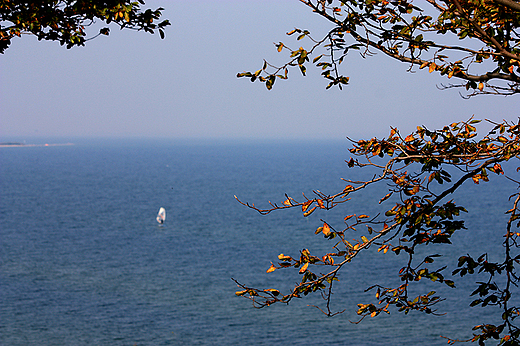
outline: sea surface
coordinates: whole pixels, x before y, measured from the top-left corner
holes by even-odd
[[[399,268],[406,264],[406,257],[369,251],[343,270],[332,301],[332,310],[347,310],[331,319],[310,305],[324,305],[318,295],[263,309],[254,309],[249,300],[235,295],[238,288],[232,278],[252,287],[290,289],[300,277],[290,270],[265,273],[280,253],[298,257],[300,249],[307,248],[314,254],[325,254],[334,243],[314,233],[324,220],[341,228],[343,216],[356,212],[375,215],[386,186],[368,190],[329,212],[318,211],[305,219],[298,210],[275,211],[265,217],[238,203],[233,196],[265,208],[269,201],[280,203],[286,193],[299,200],[304,192],[310,198],[314,189],[331,194],[343,189],[346,183],[339,178],[363,179],[374,172],[348,169],[344,161],[349,158],[348,141],[210,142],[188,142],[157,140],[77,140],[74,145],[0,148],[0,345],[398,345],[445,345],[448,341],[442,337],[469,339],[473,325],[499,321],[499,308],[469,308],[477,276],[456,280],[457,290],[432,282],[419,286],[423,293],[433,290],[448,296],[438,307],[439,316],[411,313],[407,315],[396,313],[366,319],[357,325],[356,304],[374,302],[373,292],[363,292],[371,284],[395,285]],[[457,258],[468,253],[475,256],[485,252],[498,259],[510,194],[516,192],[514,183],[492,177],[491,183],[477,185],[467,182],[453,198],[467,206],[467,229],[455,236],[453,245],[427,248],[425,254],[443,253],[438,266],[447,265],[446,276],[455,268]],[[160,207],[167,209],[166,222],[161,226],[154,220]]]

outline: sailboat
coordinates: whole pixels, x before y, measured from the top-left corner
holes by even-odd
[[[159,224],[163,224],[166,218],[166,212],[164,208],[162,207],[161,207],[157,215],[156,219]]]

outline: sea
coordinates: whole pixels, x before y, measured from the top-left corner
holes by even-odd
[[[472,337],[472,326],[483,323],[500,323],[501,310],[497,307],[469,307],[477,281],[487,280],[483,276],[450,277],[459,256],[488,253],[491,259],[499,260],[510,195],[516,192],[517,186],[506,179],[493,176],[489,183],[465,182],[460,192],[450,196],[469,210],[463,214],[467,228],[454,236],[452,245],[437,245],[418,250],[424,254],[442,254],[431,266],[447,266],[445,277],[455,280],[456,290],[436,282],[420,282],[412,291],[421,294],[434,290],[447,299],[437,305],[437,316],[418,313],[403,314],[395,311],[359,322],[357,303],[375,303],[374,291],[364,292],[372,284],[399,285],[398,272],[408,258],[370,249],[343,268],[332,297],[331,310],[345,312],[329,318],[314,306],[326,308],[319,294],[260,309],[253,308],[250,300],[234,295],[239,289],[233,279],[250,287],[280,289],[284,294],[302,277],[291,269],[265,273],[280,253],[297,257],[304,247],[320,257],[330,251],[335,242],[314,233],[325,221],[337,228],[343,227],[343,217],[353,213],[375,215],[395,202],[377,203],[389,188],[383,184],[363,191],[347,202],[329,211],[319,210],[305,218],[298,209],[277,210],[265,216],[239,203],[236,198],[261,208],[268,207],[270,202],[281,204],[286,194],[298,201],[318,190],[327,195],[340,191],[348,184],[340,178],[358,180],[370,178],[375,172],[368,169],[349,169],[345,163],[350,157],[348,141],[291,140],[281,141],[210,141],[151,139],[76,139],[73,145],[0,147],[0,345],[382,345],[447,345],[447,338],[463,340]],[[166,222],[160,226],[155,219],[160,206],[166,209]],[[360,228],[351,238],[357,239],[367,231]]]

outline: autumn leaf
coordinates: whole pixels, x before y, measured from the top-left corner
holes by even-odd
[[[316,210],[316,207],[313,207],[313,208],[307,211],[302,215],[305,217],[306,217]]]
[[[265,272],[270,273],[276,270],[276,268],[271,262],[271,264],[270,268]]]
[[[380,204],[389,198],[393,193],[394,192],[391,192],[387,194],[379,201],[379,205]]]
[[[407,142],[407,143],[412,141],[416,139],[414,138],[413,134],[411,134],[409,135],[405,138],[405,142]]]
[[[281,253],[278,257],[279,260],[284,261],[288,261],[292,259],[290,256],[287,256],[282,253],[282,255]]]
[[[493,168],[494,172],[497,174],[504,174],[504,170],[503,172],[501,165],[499,163],[495,163],[494,167]]]
[[[307,262],[300,268],[299,273],[299,274],[303,274],[306,270],[307,272],[308,264],[309,266],[309,262]]]
[[[312,204],[312,200],[310,200],[302,204],[302,212],[306,212],[306,211],[311,204]]]
[[[265,289],[264,292],[267,292],[273,294],[274,296],[278,296],[280,294],[279,290],[275,289]]]
[[[330,227],[327,223],[324,223],[322,230],[323,234],[326,236],[330,235],[331,232]]]

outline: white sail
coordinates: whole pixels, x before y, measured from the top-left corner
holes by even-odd
[[[156,219],[159,224],[163,224],[166,218],[166,212],[164,208],[162,207],[161,207],[157,215]]]

